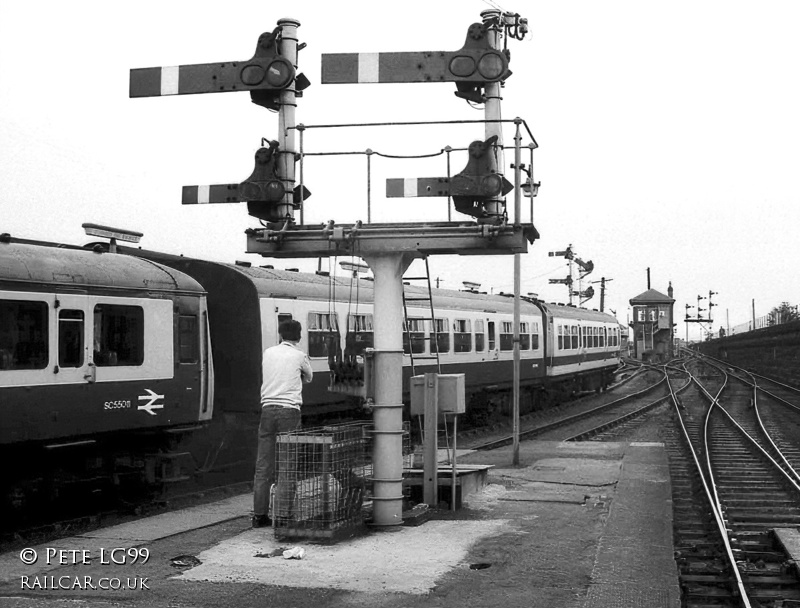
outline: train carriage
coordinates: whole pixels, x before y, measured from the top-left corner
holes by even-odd
[[[281,320],[291,318],[301,321],[304,329],[300,346],[309,354],[315,374],[314,382],[304,389],[305,415],[353,409],[343,392],[331,391],[330,371],[339,376],[351,376],[355,385],[363,379],[363,365],[355,364],[372,345],[373,285],[369,279],[331,277],[324,273],[313,274],[244,264],[228,264],[127,248],[126,253],[166,264],[197,279],[207,289],[217,387],[217,406],[224,411],[258,412],[261,351],[278,342],[277,327]],[[439,289],[432,290],[434,316],[432,320],[427,288],[407,285],[405,289],[409,299],[404,337],[404,387],[411,374],[435,370],[437,356],[443,373],[466,373],[467,391],[510,388],[513,378],[513,299],[507,296]],[[607,314],[528,300],[521,302],[520,331],[521,382],[524,386],[551,388],[564,383],[568,391],[602,388],[610,383],[612,371],[618,366],[619,337],[617,320]],[[566,344],[558,336],[558,330],[572,332]]]
[[[65,496],[76,486],[113,488],[112,494],[213,474],[227,476],[234,470],[251,470],[260,407],[261,353],[278,341],[278,325],[283,319],[294,318],[303,324],[301,348],[308,353],[315,373],[314,381],[303,389],[305,423],[323,423],[340,416],[351,417],[365,390],[365,358],[373,344],[373,284],[369,279],[347,278],[201,260],[130,248],[108,253],[108,244],[94,243],[80,247],[0,237],[0,455],[19,464],[0,472],[4,500],[0,512],[19,514],[32,496]],[[513,300],[510,296],[408,286],[407,319],[397,319],[403,338],[405,387],[411,374],[436,371],[465,374],[469,413],[477,423],[488,414],[505,412],[513,379]],[[607,387],[619,362],[619,326],[613,317],[602,313],[525,299],[520,304],[521,411],[540,406],[579,390]],[[548,399],[533,399],[542,392]]]
[[[0,409],[2,413],[0,445],[24,442],[45,442],[51,447],[77,441],[94,442],[99,434],[195,424],[213,417],[212,367],[209,355],[206,300],[203,288],[197,281],[174,270],[146,260],[72,248],[4,239],[0,244]]]

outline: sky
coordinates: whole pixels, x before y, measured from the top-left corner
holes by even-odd
[[[181,206],[181,186],[241,182],[253,171],[253,154],[263,138],[277,139],[278,115],[251,103],[247,92],[129,99],[129,69],[250,59],[260,34],[272,30],[283,16],[301,22],[299,70],[312,82],[297,107],[297,121],[309,125],[359,122],[481,120],[485,113],[453,95],[453,83],[321,85],[321,53],[459,50],[469,26],[493,5],[528,18],[530,32],[523,41],[509,40],[511,76],[502,90],[502,118],[523,117],[535,137],[534,178],[542,183],[532,219],[541,236],[522,257],[522,294],[535,293],[545,301],[568,302],[567,288],[549,281],[567,276],[566,260],[547,254],[571,246],[578,257],[595,265],[581,286],[607,278],[605,304],[624,325],[632,317],[628,301],[651,286],[664,294],[673,283],[678,337],[700,338],[700,325],[683,323],[686,307],[713,290],[713,330],[749,321],[751,314],[764,315],[782,302],[800,303],[797,287],[790,281],[792,260],[800,259],[800,210],[796,173],[800,163],[799,3],[789,1],[739,2],[673,0],[669,4],[622,0],[564,2],[459,0],[389,2],[298,0],[292,2],[143,0],[133,3],[0,0],[0,230],[18,237],[81,244],[88,241],[80,224],[89,222],[144,232],[142,247],[211,259],[317,270],[318,260],[272,260],[246,253],[245,229],[259,225],[242,204]],[[483,125],[307,130],[306,152],[361,152],[368,148],[388,154],[428,154],[483,138]],[[305,223],[366,221],[366,161],[364,155],[308,156],[304,169],[306,186],[313,192],[304,209]],[[447,175],[443,157],[425,161],[374,159],[371,183],[373,221],[446,221],[446,199],[384,199],[386,177],[431,177]],[[486,292],[513,291],[513,255],[479,257],[433,256],[430,272],[443,288],[460,289],[463,281],[479,282]],[[585,306],[600,308],[600,284],[593,284],[596,294]],[[461,171],[467,159],[453,154],[453,173]],[[506,154],[506,176],[513,181],[511,151]],[[513,131],[508,126],[503,139],[511,146]]]

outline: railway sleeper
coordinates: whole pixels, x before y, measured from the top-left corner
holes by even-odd
[[[684,596],[688,598],[713,598],[717,600],[721,599],[730,600],[733,596],[731,591],[723,586],[701,586],[695,583],[694,585],[683,585]],[[730,579],[727,579],[725,585],[730,584]]]

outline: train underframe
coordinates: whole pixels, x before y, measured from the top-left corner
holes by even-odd
[[[135,433],[109,433],[100,437],[70,439],[58,442],[22,444],[0,448],[0,458],[17,466],[5,468],[0,480],[2,503],[0,507],[0,529],[11,530],[33,525],[40,521],[64,520],[107,508],[134,507],[150,500],[168,499],[171,494],[251,480],[254,462],[259,411],[247,412],[218,412],[213,421],[197,425]],[[613,367],[565,377],[540,379],[522,384],[520,390],[520,415],[551,408],[583,392],[604,390],[613,380]],[[467,411],[459,420],[461,430],[508,420],[512,410],[512,386],[506,384],[467,389]],[[355,420],[369,420],[371,416],[354,397],[323,407],[310,406],[304,411],[303,427]]]

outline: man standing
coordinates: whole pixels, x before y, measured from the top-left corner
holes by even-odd
[[[254,504],[253,527],[263,527],[271,524],[268,513],[269,494],[276,477],[276,436],[280,433],[294,430],[299,427],[301,418],[302,392],[302,384],[311,382],[313,374],[308,356],[298,346],[301,336],[302,325],[295,319],[281,322],[278,330],[281,340],[280,344],[266,349],[263,354],[262,362],[261,415],[258,436],[258,445],[254,481]]]

